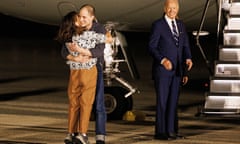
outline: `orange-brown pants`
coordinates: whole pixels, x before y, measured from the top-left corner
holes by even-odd
[[[88,128],[89,124],[92,107],[94,101],[96,88],[97,76],[97,70],[96,66],[94,66],[90,69],[83,69],[75,70],[71,69],[70,72],[70,76],[68,88],[69,104],[68,128],[68,132],[71,133],[79,132],[82,133],[87,133]]]

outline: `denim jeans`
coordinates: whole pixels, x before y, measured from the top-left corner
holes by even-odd
[[[97,78],[97,86],[95,100],[95,106],[96,122],[95,127],[96,125],[96,139],[99,140],[104,140],[106,133],[106,125],[107,117],[105,108],[104,97],[104,87],[103,70],[101,64],[97,63],[97,73],[98,71]]]

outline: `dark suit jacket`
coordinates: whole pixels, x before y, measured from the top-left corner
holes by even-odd
[[[156,76],[166,76],[173,75],[177,73],[178,73],[179,76],[183,76],[184,72],[184,67],[186,60],[187,59],[191,59],[191,54],[188,35],[184,25],[182,21],[178,20],[176,20],[178,30],[179,34],[179,44],[180,45],[176,46],[172,33],[172,32],[164,16],[162,18],[156,21],[152,24],[152,28],[150,37],[149,46],[149,50],[150,54],[153,58],[153,78]],[[166,57],[172,62],[173,66],[173,70],[169,71],[164,68],[162,64],[160,64],[162,59]]]

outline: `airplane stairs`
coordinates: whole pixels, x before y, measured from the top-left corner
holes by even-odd
[[[229,10],[223,9],[223,11],[227,12],[227,21],[225,26],[223,29],[223,44],[219,47],[217,60],[215,60],[213,68],[213,76],[210,77],[210,83],[209,92],[206,93],[205,98],[205,103],[201,109],[199,114],[208,115],[212,115],[235,116],[240,116],[240,57],[240,0],[232,0],[229,4]]]

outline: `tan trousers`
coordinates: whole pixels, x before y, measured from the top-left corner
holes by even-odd
[[[97,78],[97,70],[96,66],[94,66],[90,69],[70,70],[70,76],[68,88],[69,104],[68,128],[69,133],[73,133],[78,132],[83,133],[87,133],[88,128],[89,124],[92,107],[94,101],[96,88]]]

